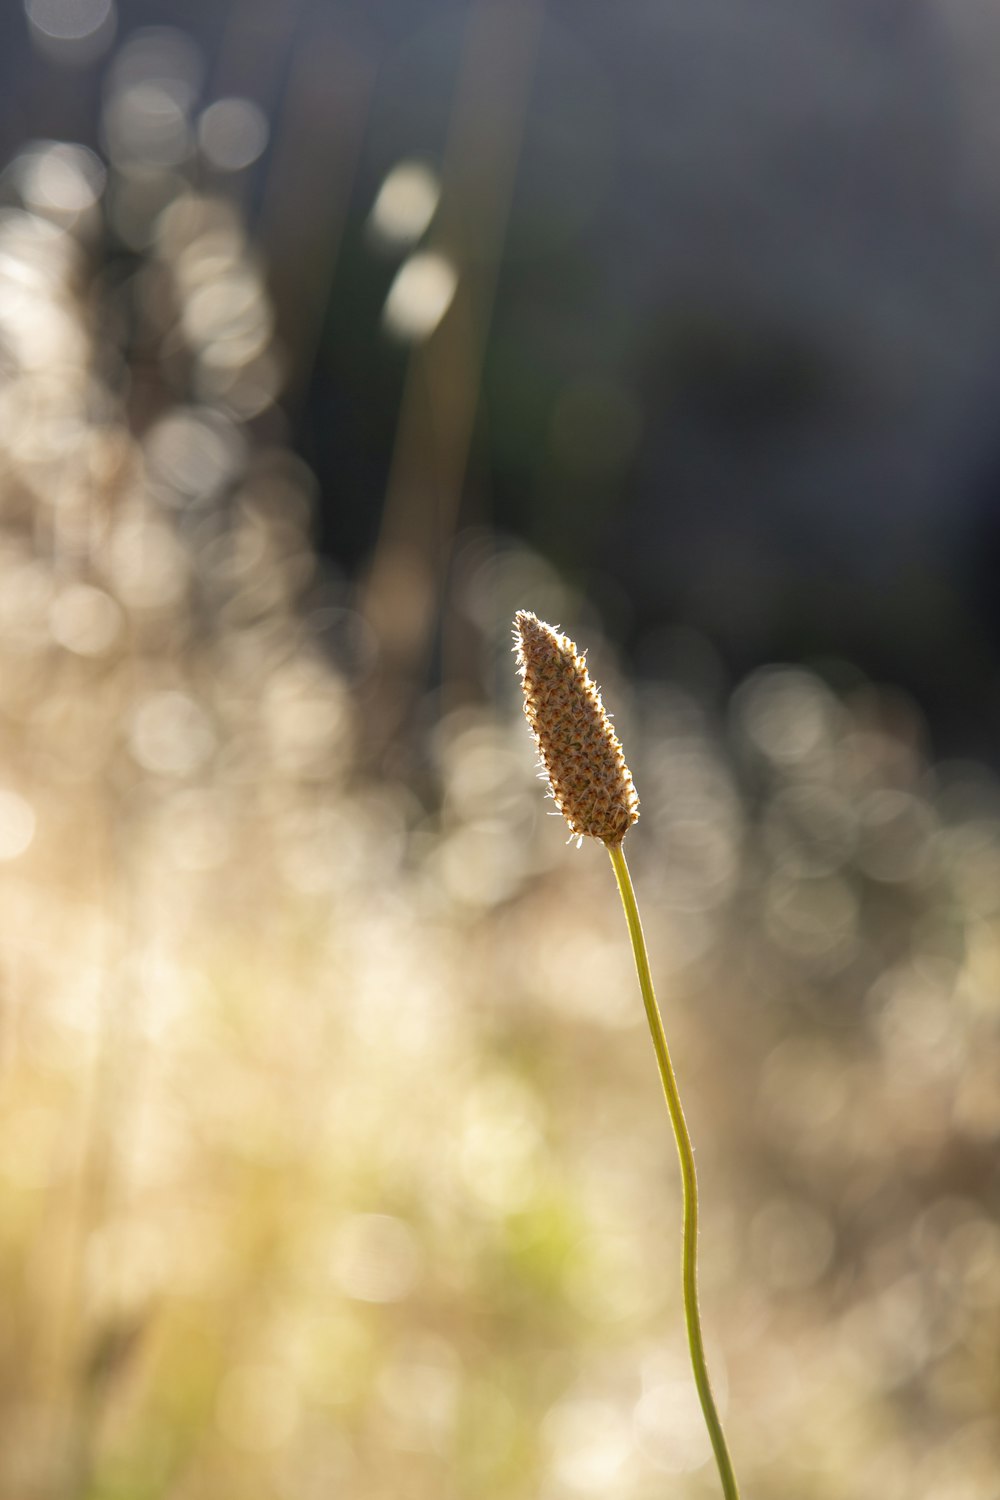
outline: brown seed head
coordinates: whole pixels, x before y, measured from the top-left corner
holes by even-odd
[[[515,616],[515,651],[524,689],[524,711],[536,740],[552,796],[574,835],[596,837],[609,846],[620,846],[629,827],[638,819],[638,799],[621,747],[604,709],[599,690],[589,677],[584,658],[578,653],[575,643],[529,612],[521,611]]]

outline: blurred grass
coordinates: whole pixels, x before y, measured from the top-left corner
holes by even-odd
[[[1000,785],[980,767],[927,764],[918,713],[906,699],[842,672],[838,689],[803,667],[763,669],[721,704],[696,684],[630,683],[545,560],[485,531],[460,539],[444,617],[482,689],[451,708],[430,697],[393,762],[365,751],[380,646],[349,585],[318,563],[308,540],[313,481],[269,420],[280,364],[263,276],[232,204],[176,180],[129,204],[130,261],[111,276],[104,206],[124,203],[101,195],[97,158],[64,153],[9,174],[0,227],[0,701],[5,747],[0,805],[0,1306],[0,1497],[6,1500],[352,1496],[354,1500],[706,1497],[717,1492],[687,1370],[678,1275],[679,1194],[671,1142],[604,851],[564,849],[562,823],[547,820],[506,646],[513,607],[533,607],[590,641],[644,804],[629,847],[698,1153],[703,1197],[703,1305],[734,1452],[748,1497],[758,1500],[995,1500],[1000,1460],[1000,1087]]]

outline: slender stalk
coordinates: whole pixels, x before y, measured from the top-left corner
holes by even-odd
[[[673,1127],[680,1164],[683,1193],[682,1284],[687,1334],[694,1377],[720,1476],[725,1500],[739,1500],[738,1489],[725,1437],[712,1392],[705,1355],[698,1300],[697,1275],[698,1193],[693,1148],[683,1110],[652,981],[647,952],[634,891],[621,843],[607,845],[624,908],[632,944],[638,977],[667,1105]]]

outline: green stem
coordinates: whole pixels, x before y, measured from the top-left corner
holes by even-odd
[[[678,1151],[683,1191],[682,1283],[687,1332],[694,1377],[720,1476],[725,1500],[739,1500],[738,1489],[725,1437],[712,1392],[705,1355],[698,1300],[697,1279],[698,1195],[693,1148],[683,1110],[652,981],[647,952],[634,891],[622,846],[607,845],[623,903],[648,1022]]]

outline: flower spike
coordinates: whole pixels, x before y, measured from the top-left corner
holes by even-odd
[[[515,617],[515,650],[524,690],[524,711],[535,738],[551,794],[575,837],[595,837],[611,848],[621,846],[627,831],[638,818],[638,797],[618,739],[613,730],[600,695],[574,642],[529,612],[520,610]]]
[[[617,880],[632,944],[639,983],[678,1153],[683,1192],[682,1287],[692,1371],[716,1460],[725,1500],[739,1500],[738,1486],[712,1390],[705,1354],[698,1297],[698,1190],[694,1154],[655,993],[639,913],[623,847],[624,836],[638,817],[638,799],[619,741],[575,643],[528,611],[519,611],[514,622],[515,651],[524,689],[524,711],[535,738],[552,798],[578,841],[590,835],[606,845]]]

